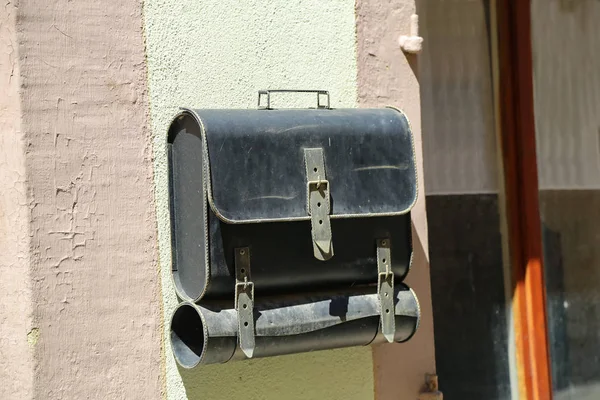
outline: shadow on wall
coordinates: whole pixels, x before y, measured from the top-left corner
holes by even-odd
[[[367,346],[361,349],[354,348],[334,350],[236,362],[198,367],[192,370],[178,368],[189,400],[222,399],[242,398],[246,400],[255,399],[317,400],[328,399],[373,399],[373,374],[363,374],[363,368],[347,368],[353,365],[371,364],[371,347]],[[344,366],[345,374],[332,373],[331,365]],[[229,378],[229,382],[222,381]]]

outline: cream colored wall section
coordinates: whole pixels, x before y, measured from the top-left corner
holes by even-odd
[[[433,331],[433,322],[428,253],[428,236],[423,179],[423,142],[421,132],[421,109],[420,88],[416,68],[420,55],[408,55],[403,53],[398,45],[398,37],[409,32],[411,15],[418,11],[413,0],[358,0],[357,5],[358,70],[358,98],[361,107],[377,107],[392,105],[401,108],[410,120],[414,138],[417,173],[419,179],[418,200],[411,212],[413,227],[413,263],[405,282],[415,291],[421,306],[421,320],[419,328],[413,338],[406,343],[374,345],[375,388],[377,400],[414,400],[423,388],[426,374],[435,373],[435,361]]]
[[[178,106],[201,108],[256,108],[257,90],[268,88],[326,89],[331,91],[332,107],[355,107],[357,100],[354,0],[323,1],[319,0],[288,1],[172,0],[145,0],[145,19],[152,125],[155,138],[155,173],[162,285],[164,302],[165,334],[171,313],[177,301],[170,278],[171,261],[167,199],[166,129]],[[193,371],[178,371],[167,339],[165,343],[168,399],[223,399],[238,398],[251,399],[368,399],[373,397],[373,373],[370,347],[347,349],[204,367]],[[286,105],[307,105],[304,98],[300,104],[288,99]]]

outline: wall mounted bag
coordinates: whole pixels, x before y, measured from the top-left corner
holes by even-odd
[[[239,348],[248,357],[281,354],[312,350],[310,336],[329,337],[318,346],[328,348],[371,343],[378,333],[366,328],[371,320],[380,320],[379,335],[390,342],[408,339],[406,324],[397,324],[398,316],[413,318],[412,331],[417,328],[418,306],[413,293],[393,285],[407,275],[412,259],[410,210],[416,202],[417,184],[413,138],[407,118],[398,109],[334,109],[320,105],[314,109],[272,109],[268,106],[257,110],[182,110],[172,123],[168,133],[168,147],[173,279],[178,296],[186,302],[174,314],[173,345],[181,350],[185,342],[176,338],[191,336],[180,329],[194,325],[182,322],[189,318],[200,318],[202,330],[196,332],[203,345],[219,342],[214,337],[225,338],[222,353],[215,356],[211,349],[201,350],[196,362],[182,362],[184,366],[235,359],[232,348]],[[352,300],[353,323],[343,315],[323,314],[323,301],[330,301],[336,296]],[[261,325],[266,319],[281,327],[276,336],[266,332]],[[415,306],[399,307],[398,293],[413,298]],[[295,331],[296,322],[314,328]],[[373,297],[377,299],[377,318],[372,314]],[[306,323],[308,309],[318,321]],[[307,339],[284,339],[296,335],[306,335]],[[262,312],[257,304],[270,304]],[[366,292],[355,294],[357,288],[365,288]],[[317,322],[326,320],[328,325],[324,327]],[[361,335],[368,331],[373,339]],[[232,338],[240,345],[232,347]]]

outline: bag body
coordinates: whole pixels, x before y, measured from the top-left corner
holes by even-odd
[[[258,297],[348,288],[378,283],[378,240],[385,240],[389,245],[389,268],[398,282],[408,273],[412,257],[410,211],[417,199],[417,182],[413,139],[407,117],[396,108],[377,109],[235,110],[182,110],[172,123],[168,135],[169,184],[173,265],[173,277],[178,297],[191,302],[233,299],[236,282],[236,249],[248,249],[254,294]]]

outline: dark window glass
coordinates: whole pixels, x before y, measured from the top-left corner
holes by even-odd
[[[540,210],[544,237],[544,255],[550,349],[554,399],[600,399],[600,29],[600,2],[593,0],[562,0],[558,1],[532,0],[532,41],[535,115],[538,165]]]

